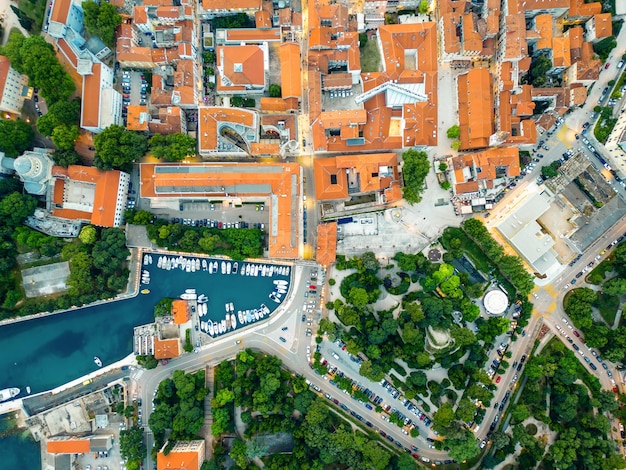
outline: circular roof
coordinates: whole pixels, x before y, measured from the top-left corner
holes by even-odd
[[[496,315],[503,314],[508,306],[508,298],[505,293],[498,289],[490,291],[484,296],[483,300],[484,306],[488,313]]]
[[[26,157],[20,156],[15,160],[14,165],[16,172],[21,175],[28,173],[31,169],[32,167],[32,163],[30,159]]]

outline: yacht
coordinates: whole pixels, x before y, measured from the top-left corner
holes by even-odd
[[[103,365],[103,364],[100,358],[96,356],[94,356],[94,361],[95,363],[98,367],[102,367]]]
[[[208,269],[207,263],[206,259],[203,259],[202,262],[202,267],[203,271],[207,271]]]
[[[266,314],[269,314],[270,312],[269,308],[263,303],[260,306],[262,311]]]
[[[237,274],[238,272],[238,262],[234,262],[232,269],[233,274]]]
[[[231,274],[231,264],[229,261],[226,265],[226,272],[227,274]]]
[[[2,390],[0,390],[0,402],[2,402],[13,399],[15,397],[20,394],[20,389],[15,387],[10,387],[12,388],[6,388]]]

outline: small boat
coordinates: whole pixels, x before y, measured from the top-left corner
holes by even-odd
[[[289,283],[285,280],[280,280],[274,280],[273,283],[278,286],[285,286]]]
[[[29,395],[31,393],[31,389],[30,386],[28,386],[26,387],[26,391]]]
[[[237,274],[238,272],[238,262],[234,262],[232,269],[233,274]]]
[[[238,315],[239,322],[243,325],[244,324],[243,315],[242,311],[240,310],[239,310],[237,315]]]
[[[266,314],[269,314],[270,311],[268,307],[263,303],[260,306],[262,311]]]
[[[224,320],[221,321],[222,331],[225,332],[227,331],[226,322],[225,318]]]
[[[241,270],[239,272],[241,276],[244,276],[245,274],[245,269],[243,265],[242,264]]]
[[[229,304],[229,310],[230,312],[234,312],[234,305],[231,301]]]
[[[185,272],[189,273],[190,271],[191,273],[191,265],[190,260],[187,260],[186,264],[185,262]]]
[[[166,266],[166,270],[171,270],[172,266],[172,260],[168,258],[167,261]]]
[[[237,326],[237,322],[235,314],[231,315],[231,321],[233,330],[234,328],[235,330]]]
[[[258,277],[259,271],[259,267],[258,265],[254,265],[253,268],[254,273],[253,274],[254,277]]]
[[[158,258],[157,267],[160,268],[161,268],[163,264],[163,256],[161,256]]]
[[[290,268],[288,265],[285,270],[285,275],[289,276],[288,275],[290,274]]]
[[[149,294],[150,292],[150,290],[148,289],[142,289],[141,292],[141,294]]]
[[[210,319],[207,323],[207,326],[209,334],[212,336],[214,335],[214,326],[212,321]]]
[[[2,402],[13,399],[15,397],[20,394],[20,389],[16,387],[12,387],[10,388],[5,388],[7,389],[0,390],[0,402]]]
[[[268,276],[273,276],[274,272],[274,267],[272,264],[269,268],[269,272]]]
[[[277,290],[275,291],[281,294],[285,294],[286,293],[286,289],[280,286],[277,286],[275,290]]]
[[[203,259],[202,262],[202,267],[203,271],[207,271],[208,269],[207,263],[206,259]]]
[[[198,297],[198,302],[200,303],[204,303],[208,301],[208,297],[204,294],[200,294]]]
[[[194,294],[196,294],[196,289],[194,288],[187,288],[189,289],[185,289],[185,293]]]
[[[227,302],[225,305],[225,310],[228,314],[229,310],[229,305]]]
[[[217,324],[217,330],[218,334],[223,334],[224,332],[222,321]]]
[[[196,271],[196,265],[194,261],[192,259],[190,265],[191,265],[190,270],[192,273]]]
[[[249,264],[247,264],[245,268],[245,272],[246,276],[249,276],[250,275],[250,271],[251,265]]]
[[[149,264],[149,260],[148,256],[150,255],[145,254],[147,255],[144,255],[143,261],[143,265],[147,265]]]
[[[213,274],[214,272],[213,268],[213,264],[214,263],[210,262],[208,264],[208,270],[209,274]]]
[[[180,297],[183,300],[196,300],[197,296],[195,293],[186,293],[188,292],[181,294]]]
[[[215,261],[213,263],[213,272],[216,273],[217,273],[218,269],[218,263],[219,262]]]
[[[198,272],[200,269],[200,261],[197,257],[195,260],[195,268]]]
[[[202,314],[203,316],[207,314],[208,310],[207,304],[205,303],[204,303],[200,305],[202,310]]]
[[[275,302],[278,303],[280,303],[280,300],[274,292],[272,292],[269,294],[269,298]]]
[[[94,361],[95,363],[98,367],[102,367],[103,365],[103,364],[100,358],[96,356],[94,356]]]
[[[246,310],[246,319],[247,323],[251,323],[253,320],[250,310]]]
[[[260,319],[258,310],[256,308],[254,311],[254,316],[255,320],[259,321],[258,320]]]
[[[231,264],[229,261],[226,265],[226,272],[227,274],[231,274]]]

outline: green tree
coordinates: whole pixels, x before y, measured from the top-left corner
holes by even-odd
[[[626,294],[626,278],[615,277],[603,284],[602,288],[605,293],[610,295],[619,296]]]
[[[448,139],[459,139],[461,134],[459,125],[455,124],[447,130],[447,135]]]
[[[403,195],[404,199],[411,204],[415,204],[421,201],[421,194],[424,189],[424,182],[430,170],[430,165],[427,154],[424,152],[411,149],[403,153],[402,157],[403,161],[403,180],[404,178]]]
[[[211,403],[212,403],[213,408],[218,408],[223,407],[227,404],[235,400],[235,395],[233,391],[227,388],[224,388],[219,390],[217,394]]]
[[[266,444],[261,442],[259,438],[254,438],[249,441],[246,446],[246,456],[252,459],[258,458],[266,455],[270,447]]]
[[[556,168],[552,165],[545,165],[541,167],[541,174],[546,178],[552,178],[557,176],[558,174],[557,168]]]
[[[84,15],[85,26],[89,34],[93,36],[98,36],[108,46],[113,49],[115,42],[115,32],[117,28],[122,22],[122,17],[118,14],[114,5],[106,2],[97,3],[91,0],[88,0],[82,4]]]
[[[52,154],[52,158],[55,163],[56,164],[66,168],[72,165],[80,164],[82,160],[79,154],[75,150],[72,149],[68,150],[57,150]]]
[[[269,87],[269,93],[270,97],[279,98],[281,97],[282,91],[280,86],[276,84],[271,84]]]
[[[433,426],[435,430],[442,434],[445,434],[445,430],[451,425],[454,420],[455,416],[452,403],[446,402],[434,413],[433,418]]]
[[[0,199],[0,215],[4,224],[15,226],[20,224],[29,216],[33,214],[37,204],[37,200],[32,196],[28,194],[22,194],[18,192],[14,192]]]
[[[530,66],[530,80],[532,85],[536,87],[544,86],[547,82],[547,73],[552,67],[552,62],[547,56],[543,55],[539,55],[532,58]]]
[[[14,120],[0,120],[0,150],[4,152],[7,157],[16,157],[20,155],[26,150],[31,149],[34,137],[34,132],[31,126],[27,123],[19,119]]]
[[[361,254],[361,260],[363,268],[369,271],[373,272],[377,272],[380,268],[380,264],[374,253],[370,251]]]
[[[514,423],[518,423],[522,422],[530,416],[530,411],[526,405],[522,404],[516,404],[511,407],[511,417]]]
[[[182,161],[187,157],[196,155],[196,139],[184,133],[178,133],[163,135],[157,133],[149,140],[150,151],[155,158],[163,159],[167,161]]]
[[[353,287],[350,291],[347,299],[346,300],[356,307],[361,308],[369,303],[369,297],[367,291],[363,288],[357,287]]]
[[[130,462],[133,461],[138,464],[146,458],[147,454],[146,447],[143,441],[143,430],[137,426],[133,426],[131,429],[120,431],[120,453],[122,457]]]
[[[448,456],[453,459],[460,462],[473,458],[480,452],[477,439],[469,432],[465,432],[460,437],[452,438],[446,438],[443,444],[449,448]]]
[[[424,14],[428,13],[428,8],[429,8],[427,0],[421,0],[419,6],[419,12],[420,14]]]
[[[147,147],[147,141],[145,136],[132,131],[128,131],[125,127],[117,125],[111,125],[102,132],[96,135],[94,139],[94,144],[96,151],[94,163],[97,168],[102,170],[119,169],[126,171],[130,171],[132,163],[138,160],[146,153]]]
[[[232,459],[240,468],[246,468],[248,461],[246,455],[246,444],[241,438],[236,438],[232,445],[231,450],[229,454]]]
[[[97,232],[94,226],[90,225],[85,225],[81,230],[78,237],[81,241],[83,243],[87,245],[91,245],[96,242],[97,236]]]
[[[57,147],[62,150],[67,150],[74,149],[75,143],[80,135],[80,131],[77,125],[68,126],[63,124],[55,127],[52,134],[52,140]]]

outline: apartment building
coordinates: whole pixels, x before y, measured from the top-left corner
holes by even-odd
[[[29,98],[32,94],[32,90],[28,85],[28,77],[15,71],[11,66],[10,61],[7,57],[0,56],[0,111],[17,114],[20,113],[25,99]]]

